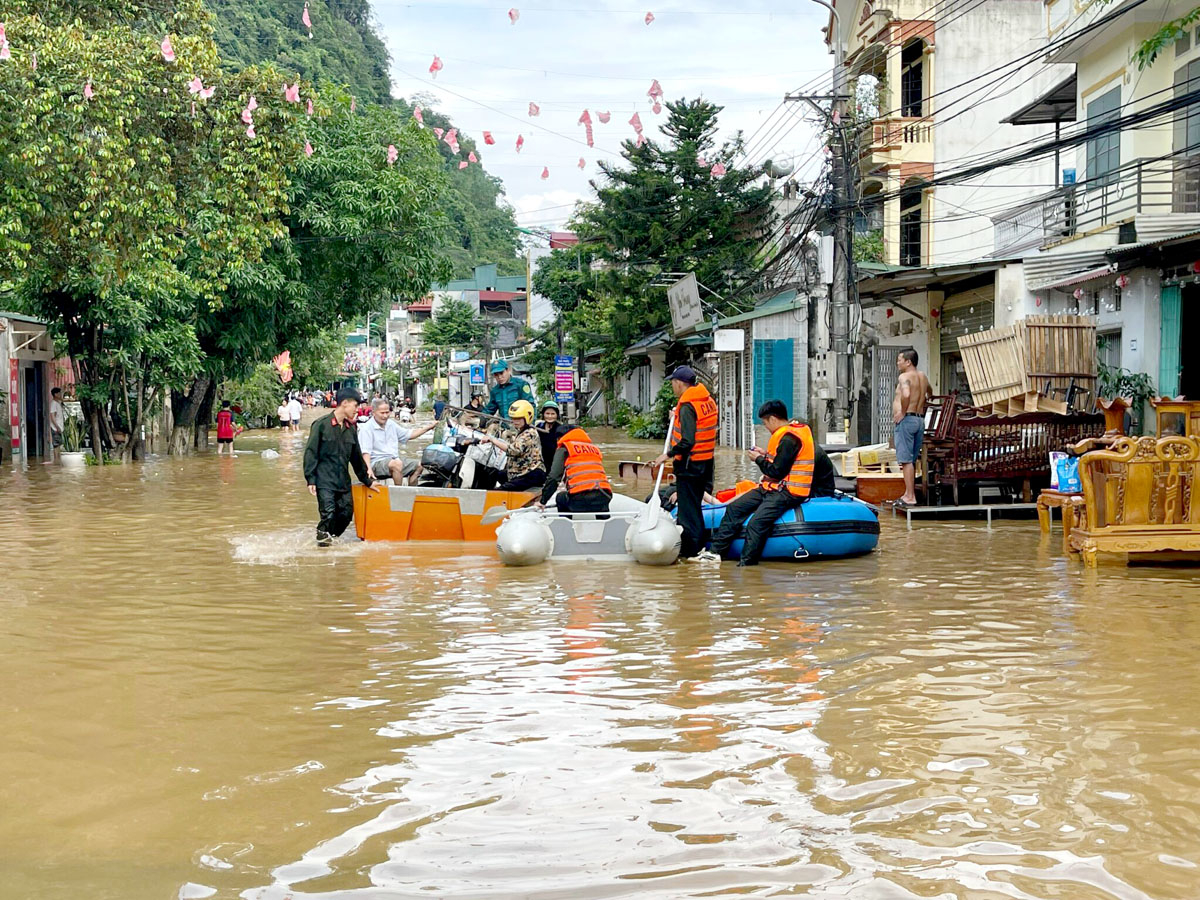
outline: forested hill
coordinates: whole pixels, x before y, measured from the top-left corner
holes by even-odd
[[[297,72],[308,80],[328,79],[348,86],[357,98],[378,103],[388,103],[390,99],[389,55],[385,45],[373,28],[369,0],[308,0],[314,38],[308,39],[308,29],[302,24],[303,0],[208,0],[207,5],[216,17],[216,38],[228,65],[239,68],[263,62],[274,62],[286,72]]]

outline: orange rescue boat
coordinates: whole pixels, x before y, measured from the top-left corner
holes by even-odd
[[[520,508],[539,496],[533,492],[509,492],[505,491],[386,485],[376,492],[369,492],[361,483],[353,486],[355,527],[358,538],[369,541],[442,540],[451,541],[495,541],[499,522],[480,524],[485,511],[498,506],[510,509]]]

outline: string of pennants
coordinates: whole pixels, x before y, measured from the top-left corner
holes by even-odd
[[[200,77],[196,76],[187,83],[192,117],[196,115],[196,103],[211,99],[217,89],[213,86],[205,86]],[[251,94],[240,115],[247,139],[257,138],[254,126],[254,113],[258,106],[257,98]],[[657,115],[663,112],[664,91],[658,80],[654,78],[646,93],[653,113]],[[455,157],[460,153],[457,130],[434,127],[432,131],[439,140],[446,143]],[[584,108],[576,124],[583,125],[586,145],[594,148],[594,133],[592,111]],[[639,148],[645,144],[644,127],[639,113],[635,112],[627,122],[636,136],[635,145]],[[284,83],[282,87],[283,98],[286,103],[301,103],[299,79],[291,85]],[[0,23],[0,61],[12,61],[12,52],[4,23]],[[165,35],[160,45],[161,58],[170,65],[177,61],[170,35]],[[715,178],[726,174],[726,167],[718,161],[710,165],[701,155],[696,162],[701,169],[707,168]],[[313,25],[308,2],[304,2],[300,21],[307,30],[309,39],[313,38]],[[474,151],[468,151],[465,158],[458,160],[458,170],[466,169],[470,164],[482,164]],[[444,69],[444,62],[435,54],[428,70],[433,79]],[[88,78],[82,89],[83,100],[90,102],[96,96],[92,80]],[[388,144],[386,150],[387,165],[395,165],[399,155],[395,144]],[[595,118],[602,126],[611,123],[611,111],[595,111]],[[425,128],[423,109],[418,105],[413,108],[413,116],[419,128]],[[531,118],[541,117],[540,105],[530,100],[526,114]],[[512,26],[520,20],[520,11],[516,7],[508,9],[507,16]],[[527,142],[522,132],[515,140],[515,152],[520,153]],[[484,144],[495,145],[496,141],[490,130],[481,132]],[[305,98],[306,114],[309,118],[315,113],[312,97]],[[304,145],[305,157],[311,157],[315,151],[310,141],[306,139]],[[649,10],[644,17],[645,26],[650,26],[656,18]],[[31,69],[37,70],[36,52],[30,52]],[[544,180],[550,177],[549,166],[544,166],[540,177]],[[580,170],[586,168],[586,159],[581,156],[576,164]],[[356,102],[352,96],[350,110],[355,112]]]

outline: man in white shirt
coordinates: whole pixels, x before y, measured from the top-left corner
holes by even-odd
[[[293,395],[287,404],[290,421],[291,431],[296,432],[300,432],[300,422],[302,411],[302,406],[297,396]]]
[[[365,462],[375,478],[380,479],[391,477],[396,484],[402,484],[407,477],[409,484],[414,484],[420,470],[420,464],[411,460],[406,461],[399,458],[399,446],[433,429],[437,420],[413,429],[402,428],[391,416],[390,402],[384,398],[377,398],[372,403],[372,415],[358,426],[358,440]]]
[[[49,411],[49,422],[51,430],[53,459],[57,459],[63,443],[63,437],[65,426],[65,413],[62,401],[62,388],[54,387],[51,391],[51,399]]]

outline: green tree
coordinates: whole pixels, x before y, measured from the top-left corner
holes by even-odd
[[[22,307],[44,318],[69,347],[95,448],[113,445],[117,425],[130,435],[122,453],[127,460],[140,450],[137,437],[145,410],[161,400],[159,387],[181,385],[198,361],[194,318],[187,310],[218,300],[241,268],[255,264],[283,228],[279,218],[287,201],[286,161],[299,156],[303,140],[294,107],[282,98],[283,74],[270,67],[227,75],[220,70],[209,17],[198,0],[179,0],[149,7],[121,0],[101,0],[87,7],[56,0],[6,0],[0,4],[0,21],[5,21],[13,58],[0,67],[0,169],[4,174],[6,202],[0,205],[0,272],[15,283]],[[238,117],[252,95],[259,99],[253,138]],[[194,76],[216,91],[212,99],[194,99],[187,86]],[[159,46],[166,34],[174,45],[175,61],[167,62]]]
[[[437,311],[424,327],[422,334],[422,343],[429,348],[477,350],[484,346],[488,326],[477,314],[471,305],[462,300],[450,299],[440,305]]]
[[[250,368],[287,348],[296,352],[324,332],[373,312],[380,317],[396,298],[409,302],[425,295],[429,284],[449,278],[449,267],[442,251],[448,229],[443,209],[448,181],[432,134],[422,130],[398,108],[365,105],[352,114],[349,94],[328,87],[321,95],[321,105],[329,112],[306,123],[306,134],[315,151],[311,157],[297,156],[290,167],[289,211],[282,219],[287,238],[276,241],[258,264],[241,268],[218,302],[195,310],[206,365],[190,387],[175,394],[176,433],[171,441],[175,453],[204,442],[213,391],[221,377],[242,378]],[[387,161],[388,145],[396,147],[396,163]]]
[[[241,408],[244,414],[253,418],[265,419],[268,423],[274,420],[281,400],[285,397],[287,386],[283,385],[276,369],[270,363],[263,363],[254,367],[245,378],[225,383],[221,392],[224,398]]]

